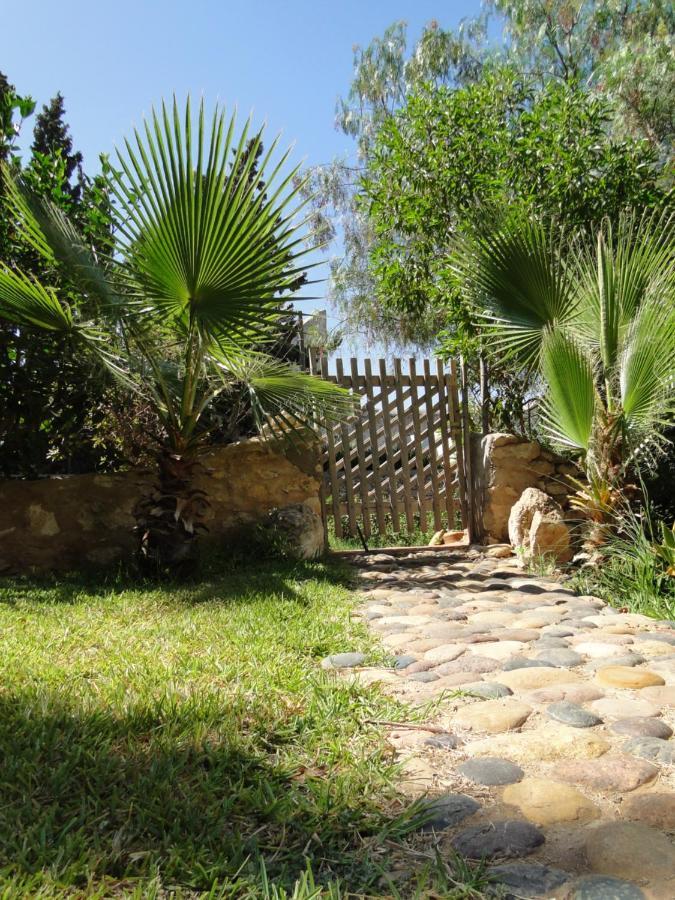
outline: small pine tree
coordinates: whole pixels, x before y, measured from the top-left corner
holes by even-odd
[[[82,154],[78,152],[73,153],[73,144],[65,118],[64,98],[59,91],[51,100],[48,105],[44,105],[36,120],[33,135],[34,139],[31,149],[34,158],[38,155],[52,158],[59,154],[64,162],[64,179],[61,186],[64,192],[70,194],[74,200],[78,200],[82,186]],[[77,170],[77,183],[73,186],[70,181]]]

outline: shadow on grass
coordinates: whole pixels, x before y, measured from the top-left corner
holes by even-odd
[[[13,604],[23,601],[70,604],[77,603],[85,595],[88,599],[126,592],[149,593],[160,590],[168,597],[186,605],[194,605],[207,602],[234,603],[248,602],[258,593],[274,594],[289,600],[306,603],[305,599],[297,589],[298,583],[318,580],[332,586],[352,587],[353,574],[345,563],[330,556],[320,560],[301,562],[274,558],[253,559],[251,555],[238,555],[234,557],[212,553],[205,559],[198,575],[188,580],[155,580],[144,577],[130,567],[121,567],[104,571],[88,571],[40,576],[0,577],[0,603]]]
[[[163,886],[177,885],[194,890],[211,890],[217,882],[225,896],[248,896],[243,889],[255,885],[263,863],[271,881],[290,886],[308,864],[319,879],[344,878],[348,885],[364,889],[379,877],[365,846],[369,836],[396,837],[415,826],[408,813],[386,814],[379,805],[372,775],[308,770],[305,766],[279,764],[267,741],[233,732],[223,712],[186,703],[184,708],[137,707],[118,718],[101,709],[89,713],[75,712],[53,695],[20,695],[0,698],[0,746],[4,763],[0,785],[0,854],[6,875],[18,882],[47,876],[62,885],[81,887],[107,878],[119,884],[157,877]]]

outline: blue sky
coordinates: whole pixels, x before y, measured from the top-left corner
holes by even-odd
[[[408,22],[410,36],[417,37],[424,23],[434,18],[447,27],[479,12],[480,0],[278,0],[118,0],[112,2],[73,0],[64,5],[53,0],[0,1],[2,33],[0,40],[0,68],[21,93],[31,94],[41,105],[60,89],[65,98],[68,119],[76,148],[83,152],[87,171],[94,171],[99,152],[111,152],[153,103],[172,94],[205,96],[210,103],[217,99],[229,108],[236,104],[243,115],[253,110],[257,122],[267,121],[271,133],[282,131],[285,143],[295,142],[295,157],[311,164],[326,162],[350,148],[351,142],[334,129],[335,98],[349,90],[353,44],[365,45],[398,18]],[[27,123],[23,142],[29,142],[31,124]]]

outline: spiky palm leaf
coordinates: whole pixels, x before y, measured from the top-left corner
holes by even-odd
[[[620,358],[617,363],[620,398],[628,444],[633,451],[672,422],[675,418],[675,291],[672,287],[668,296],[649,299],[640,307],[627,330]]]
[[[594,243],[580,241],[556,244],[544,224],[507,218],[493,233],[460,242],[454,250],[454,267],[475,307],[477,320],[492,338],[488,346],[537,362],[547,387],[542,405],[543,422],[557,445],[584,450],[590,466],[596,472],[613,473],[642,454],[650,442],[658,439],[659,429],[675,420],[675,216],[668,211],[638,218],[629,212],[621,216],[615,230],[604,222]]]
[[[284,293],[296,283],[309,250],[304,241],[299,169],[287,167],[288,151],[276,160],[277,138],[252,173],[262,133],[249,142],[250,121],[235,140],[236,121],[216,108],[209,126],[201,103],[194,124],[189,99],[182,114],[175,100],[170,109],[163,105],[125,145],[108,184],[117,202],[116,249],[108,259],[99,261],[65,216],[47,200],[34,198],[20,181],[10,189],[14,217],[26,240],[79,291],[80,303],[72,310],[64,295],[17,272],[0,267],[0,316],[25,326],[67,331],[85,347],[95,350],[108,367],[150,398],[168,436],[160,457],[159,493],[145,504],[145,536],[154,530],[176,546],[196,533],[190,483],[196,457],[206,438],[200,421],[209,404],[233,381],[247,382],[257,420],[297,430],[342,418],[354,408],[346,391],[266,357],[259,351],[282,321]],[[108,346],[120,345],[126,354],[126,368]]]
[[[542,421],[553,443],[564,449],[589,450],[592,443],[594,426],[599,400],[596,388],[592,360],[588,352],[576,341],[559,329],[545,334],[541,354],[541,371],[547,386],[542,405]]]
[[[289,151],[273,162],[279,139],[274,140],[259,164],[256,177],[250,177],[261,135],[255,135],[253,149],[249,146],[250,120],[235,142],[235,117],[227,120],[223,112],[216,109],[207,135],[204,106],[200,105],[194,130],[189,101],[182,117],[175,101],[170,111],[163,105],[160,113],[155,112],[118,157],[119,166],[112,187],[122,212],[118,231],[129,262],[129,270],[139,296],[162,316],[188,327],[193,324],[206,335],[234,348],[254,337],[261,339],[280,311],[280,294],[292,284],[304,267],[299,263],[309,250],[301,241],[299,214],[305,201],[298,200],[301,184],[293,184],[299,170],[296,166],[280,177],[288,159]],[[266,193],[257,189],[264,178]]]
[[[464,294],[472,305],[479,324],[487,331],[500,353],[518,357],[523,364],[534,364],[538,359],[545,333],[553,326],[565,324],[574,319],[577,310],[574,289],[560,263],[560,237],[552,237],[552,232],[535,220],[524,220],[519,216],[506,216],[495,228],[484,227],[473,236],[458,238],[453,249],[450,264],[462,283]]]
[[[667,210],[662,212],[645,213],[641,218],[630,212],[623,214],[615,228],[607,221],[598,229],[595,253],[591,252],[587,243],[579,242],[572,252],[572,268],[577,285],[579,314],[575,322],[575,331],[584,342],[598,350],[604,368],[609,371],[616,366],[632,321],[646,298],[652,296],[661,297],[672,286],[675,249],[673,242],[673,214]]]

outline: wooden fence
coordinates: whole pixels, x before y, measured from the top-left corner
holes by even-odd
[[[467,478],[465,461],[464,416],[460,406],[456,364],[452,361],[447,371],[440,360],[408,360],[406,372],[400,359],[393,359],[393,371],[388,371],[386,359],[361,361],[362,371],[356,358],[335,361],[335,374],[329,373],[327,358],[311,353],[311,371],[360,395],[360,411],[351,421],[326,429],[323,450],[323,499],[325,514],[332,517],[336,535],[357,534],[360,527],[367,539],[375,529],[383,533],[389,526],[395,532],[446,528],[467,527],[471,519],[470,472]]]

